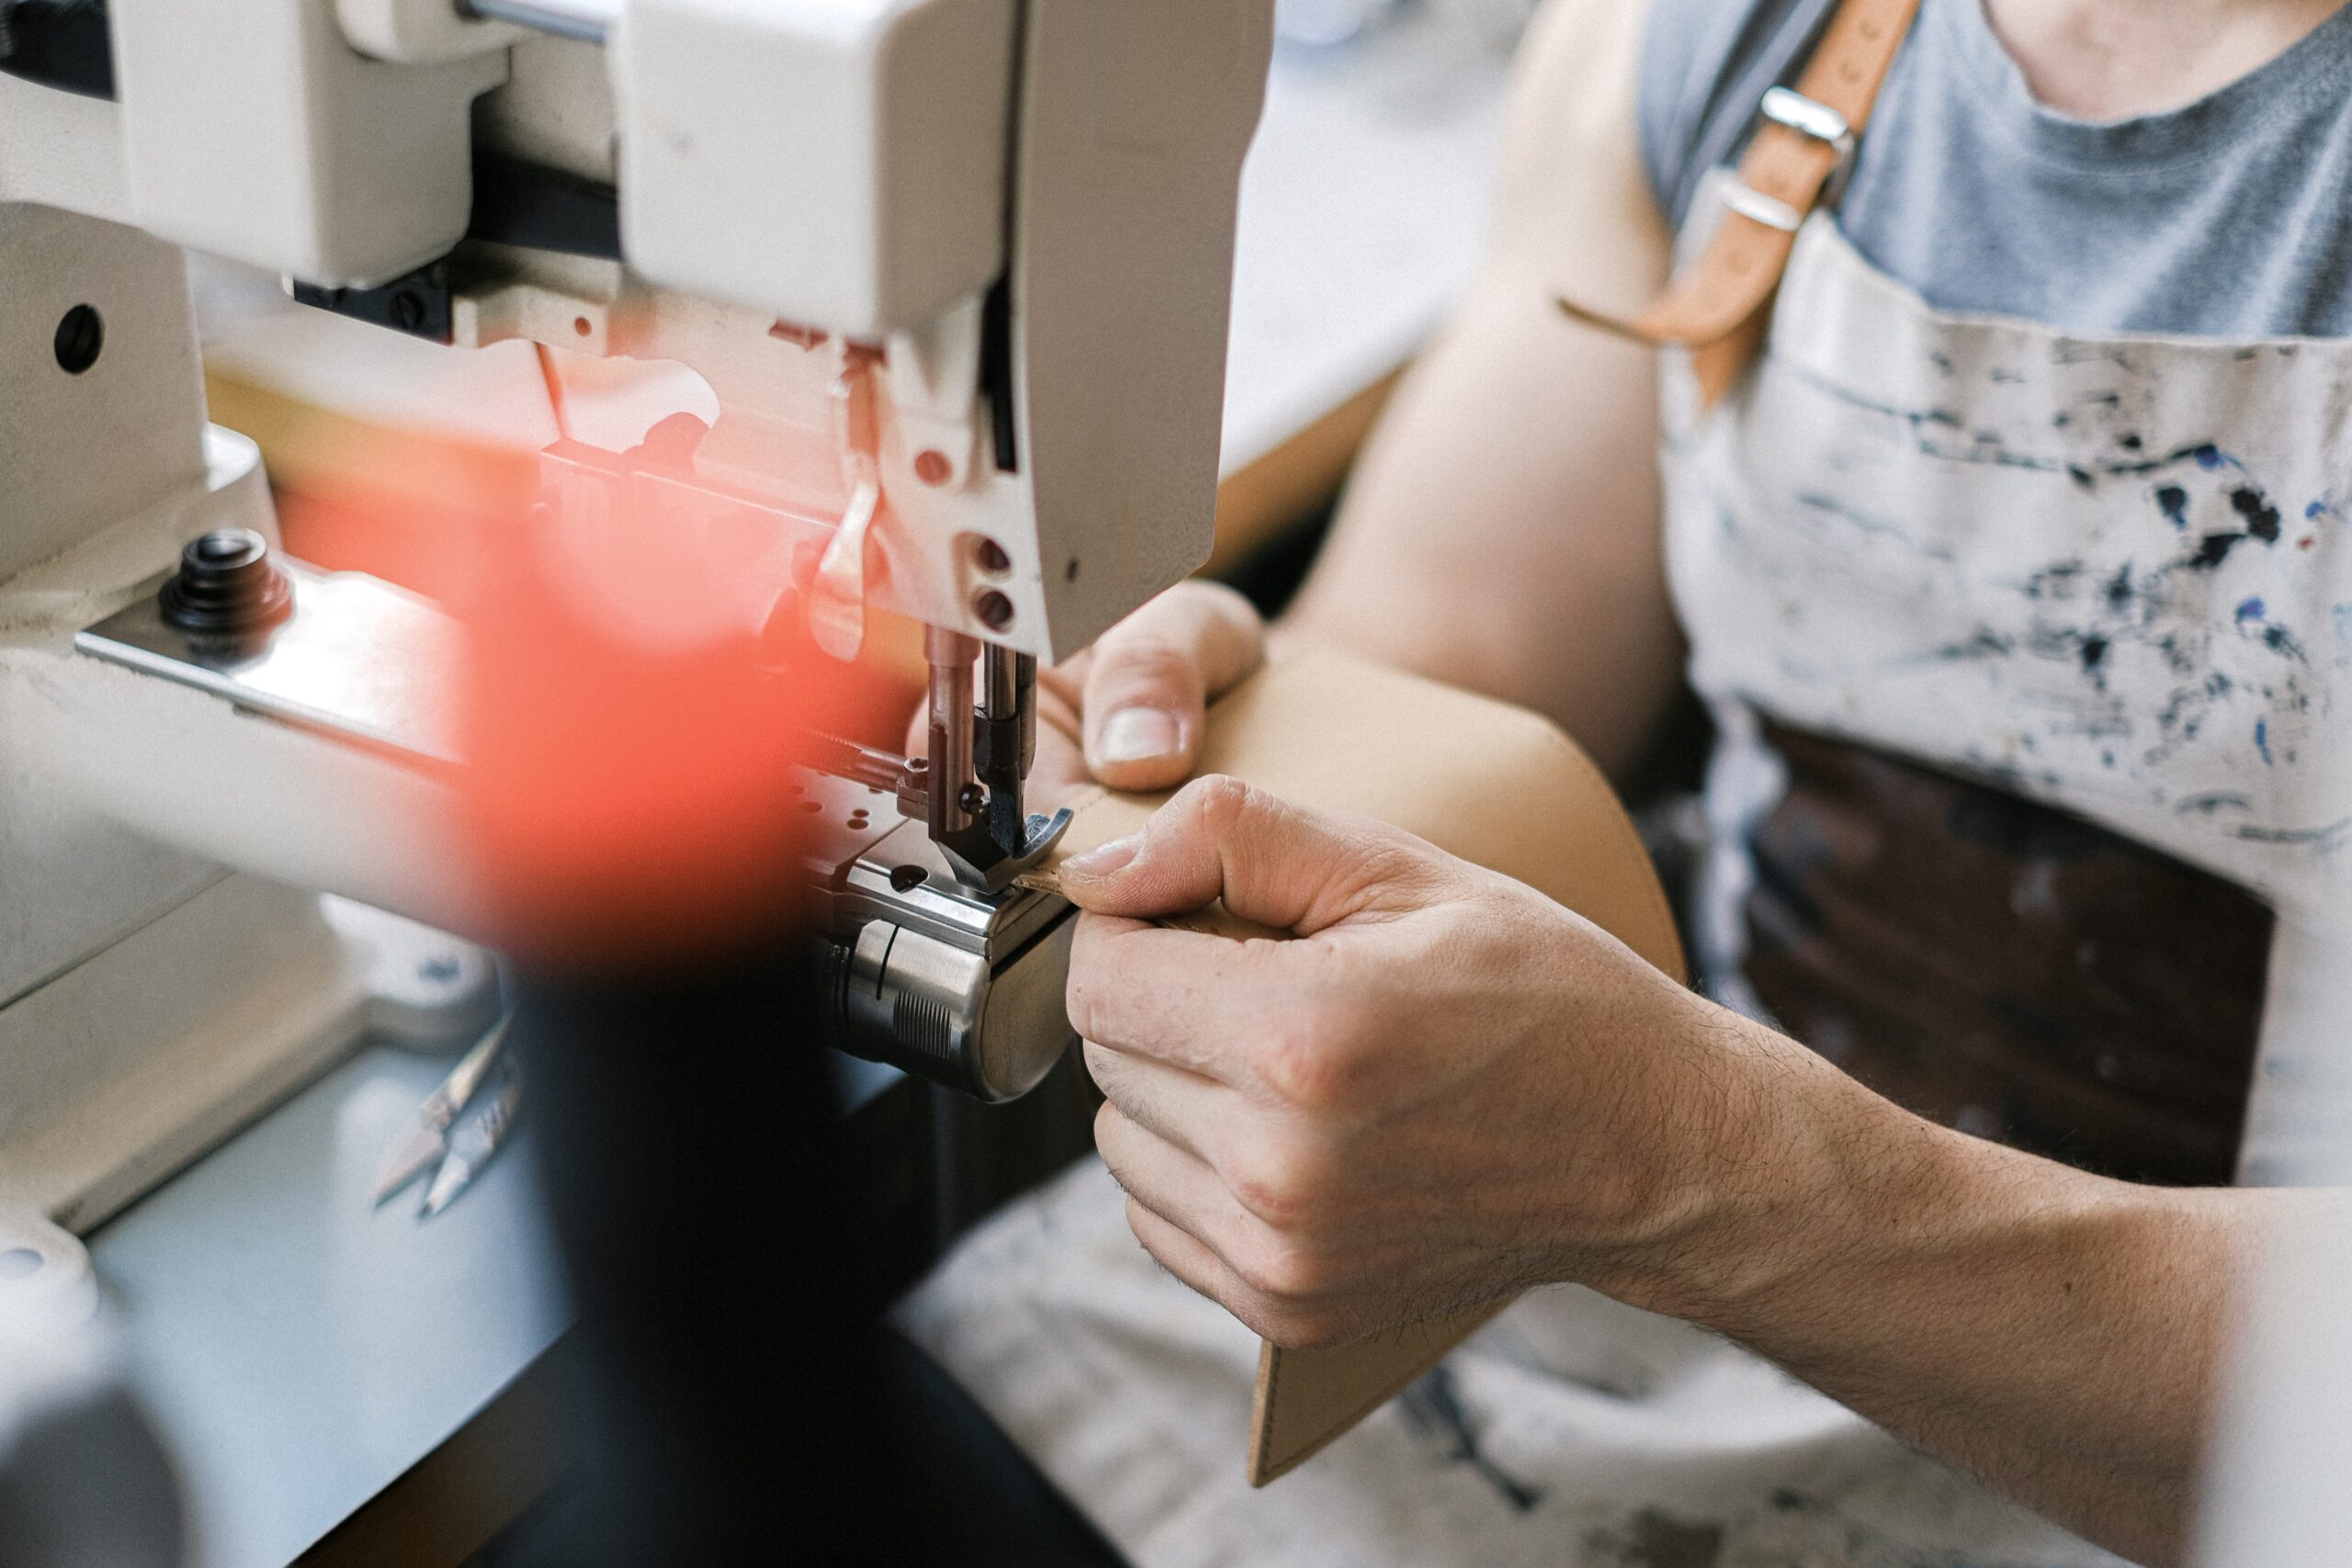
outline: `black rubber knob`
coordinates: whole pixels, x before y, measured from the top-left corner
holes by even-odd
[[[236,637],[264,630],[285,619],[291,610],[291,589],[285,576],[270,559],[268,541],[251,529],[225,528],[207,533],[185,546],[178,572],[163,586],[158,598],[162,615],[169,623],[193,634]]]

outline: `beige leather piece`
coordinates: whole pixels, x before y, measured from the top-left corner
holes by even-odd
[[[1517,877],[1601,926],[1660,969],[1684,979],[1684,959],[1665,894],[1630,821],[1599,769],[1549,720],[1509,705],[1319,649],[1280,659],[1213,707],[1199,772],[1229,773],[1298,803],[1372,816],[1407,829],[1462,857]],[[1449,1349],[1508,1304],[1500,1302],[1336,1348],[1299,1352],[1267,1345],[1261,1352],[1248,1473],[1260,1485],[1300,1463],[1433,1366]],[[1055,862],[1138,829],[1166,795],[1136,796],[1097,790],[1082,798]],[[1214,910],[1175,923],[1230,935],[1274,935]],[[1025,881],[1053,886],[1052,864]]]

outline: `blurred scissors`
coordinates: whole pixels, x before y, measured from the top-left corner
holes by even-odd
[[[387,1155],[374,1194],[379,1206],[430,1170],[434,1173],[420,1213],[436,1215],[468,1186],[510,1134],[521,1094],[521,1074],[503,1055],[511,1014],[497,1022],[421,1104],[411,1126],[401,1134]],[[495,1077],[499,1090],[481,1111],[458,1124],[459,1119]]]

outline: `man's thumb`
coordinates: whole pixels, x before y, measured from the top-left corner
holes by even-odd
[[[1246,920],[1307,935],[1383,903],[1383,895],[1422,870],[1417,840],[1370,819],[1300,807],[1228,776],[1213,775],[1193,782],[1156,812],[1140,831],[1070,858],[1057,868],[1064,893],[1077,905],[1096,912],[1146,919],[1189,912],[1220,899],[1231,913]]]
[[[1148,603],[1097,640],[1087,667],[1083,689],[1084,753],[1091,774],[1114,788],[1141,791],[1171,787],[1189,776],[1203,739],[1206,703],[1257,668],[1263,657],[1263,626],[1246,599],[1219,584],[1183,582]]]

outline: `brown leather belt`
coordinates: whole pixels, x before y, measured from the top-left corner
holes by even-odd
[[[1871,750],[1767,725],[1767,739],[1789,762],[1791,789],[1756,837],[1757,886],[1748,902],[1748,980],[1788,1031],[1883,1094],[1931,1119],[2111,1176],[2176,1184],[2222,1184],[2232,1179],[2264,1000],[2273,914],[2242,888],[2064,812]]]

